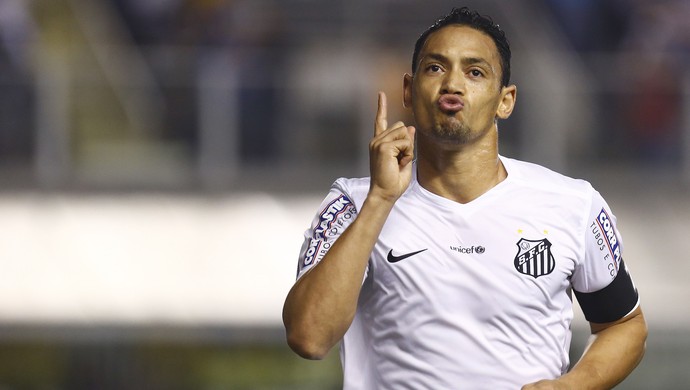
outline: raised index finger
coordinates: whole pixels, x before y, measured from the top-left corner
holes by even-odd
[[[386,130],[388,126],[387,123],[387,102],[385,93],[380,91],[378,94],[378,108],[376,116],[375,127],[375,136]]]

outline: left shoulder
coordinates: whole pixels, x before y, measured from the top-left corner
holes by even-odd
[[[563,195],[570,195],[578,197],[590,198],[595,191],[591,184],[585,180],[570,177],[537,164],[501,156],[501,160],[506,168],[509,176],[514,183],[529,187],[546,192],[559,193]]]

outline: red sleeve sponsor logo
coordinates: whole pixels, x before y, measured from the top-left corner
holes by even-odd
[[[334,226],[336,224],[343,225],[344,221],[352,218],[352,210],[354,206],[348,197],[344,195],[340,196],[327,205],[320,215],[318,223],[314,231],[313,237],[319,239],[323,239],[326,233],[330,231]]]
[[[320,259],[327,252],[331,245],[330,243],[316,238],[312,238],[305,254],[303,265],[308,266],[312,264],[316,259],[318,255]]]
[[[622,256],[620,243],[617,236],[614,225],[610,217],[604,208],[602,208],[595,221],[590,226],[593,235],[601,251],[608,250],[604,258],[606,260],[613,258],[614,261],[609,264],[609,266],[612,276],[617,273],[620,262]]]
[[[355,214],[354,205],[346,195],[341,195],[326,206],[321,213],[311,239],[304,256],[303,266],[308,266],[321,260],[330,248],[332,244],[332,239],[342,233],[346,225],[353,219]]]

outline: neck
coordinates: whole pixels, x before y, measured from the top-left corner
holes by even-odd
[[[429,191],[438,195],[460,203],[467,203],[477,198],[495,186],[507,177],[507,173],[498,155],[498,139],[497,132],[492,132],[481,139],[469,144],[457,145],[449,145],[441,144],[419,134],[418,139],[417,175],[420,185]]]

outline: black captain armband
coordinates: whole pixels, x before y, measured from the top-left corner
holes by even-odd
[[[606,287],[598,291],[587,293],[575,291],[575,294],[586,319],[591,322],[598,323],[606,323],[615,321],[622,318],[633,310],[637,304],[638,300],[638,293],[623,261],[621,259],[619,271],[613,281]]]

